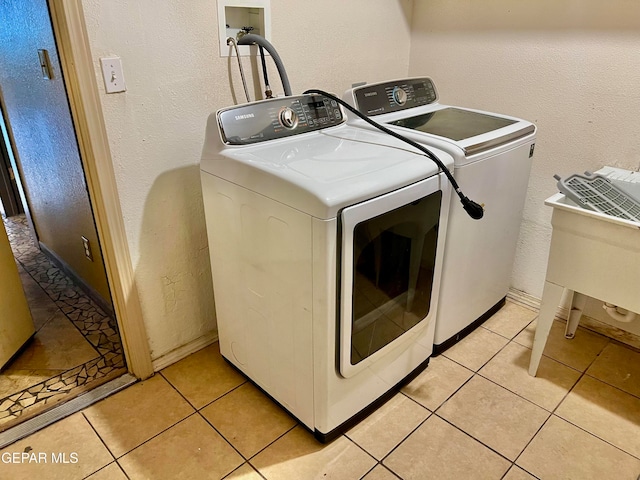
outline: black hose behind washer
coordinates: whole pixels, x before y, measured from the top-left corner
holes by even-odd
[[[394,137],[408,144],[421,151],[439,167],[446,176],[459,197],[464,209],[471,218],[477,220],[482,218],[484,214],[484,210],[483,206],[466,197],[462,192],[454,177],[438,157],[427,148],[408,138],[376,122],[347,103],[343,100],[331,94],[319,89],[309,89],[302,93],[307,94],[317,94],[325,96],[330,99],[335,101],[357,116],[377,129]]]
[[[264,37],[254,34],[246,34],[237,41],[238,45],[249,45],[256,44],[263,47],[268,51],[276,65],[279,74],[282,82],[284,92],[286,96],[291,96],[292,93],[287,74],[281,59],[277,52],[271,43],[267,41]]]
[[[265,58],[264,50],[262,45],[259,45],[259,51],[261,60],[263,75],[265,86],[265,95],[267,99],[273,98],[273,96],[269,81]]]

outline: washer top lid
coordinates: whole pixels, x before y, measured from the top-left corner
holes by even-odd
[[[453,107],[448,107],[442,109],[393,121],[389,123],[418,131],[435,135],[458,141],[484,134],[517,123],[516,119],[501,117]]]
[[[414,131],[437,136],[457,142],[468,156],[508,143],[535,133],[535,126],[529,123],[518,119],[471,110],[453,107],[444,107],[440,109],[427,112],[389,122],[389,124],[414,130]]]
[[[347,90],[342,98],[360,111],[374,117],[375,121],[401,127],[397,132],[412,136],[414,140],[443,148],[457,156],[457,165],[467,161],[459,156],[469,157],[507,144],[511,145],[519,139],[531,140],[537,128],[531,123],[517,118],[478,110],[442,105],[437,102],[438,96],[431,78],[424,77],[389,81],[360,86]],[[349,124],[364,126],[364,122],[349,115]]]
[[[321,219],[335,218],[340,209],[392,191],[436,174],[440,171],[433,162],[406,144],[384,134],[343,125],[273,141],[241,146],[224,145],[211,140],[219,137],[215,127],[216,119],[213,115],[209,120],[201,165],[202,171],[219,177]],[[432,150],[451,170],[454,159],[442,150]]]

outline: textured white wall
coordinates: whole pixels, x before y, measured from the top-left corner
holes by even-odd
[[[479,2],[464,0],[416,0],[413,15],[409,74],[432,76],[438,88],[442,102],[483,109],[518,116],[535,122],[538,127],[538,137],[512,281],[513,287],[540,298],[544,281],[551,231],[550,222],[551,208],[544,206],[544,200],[557,191],[553,174],[564,176],[611,165],[634,170],[640,169],[640,3],[634,0],[562,0],[494,0]]]
[[[157,358],[215,329],[215,316],[199,177],[199,163],[206,119],[210,113],[243,99],[235,57],[219,57],[216,0],[193,0],[186,2],[163,0],[115,1],[83,0],[83,5],[115,170],[125,224],[153,358]],[[314,1],[272,0],[272,41],[286,67],[294,94],[315,87],[341,93],[355,81],[373,81],[408,75],[411,0],[318,0]],[[127,85],[127,93],[105,95],[98,58],[112,55],[121,56]],[[270,68],[271,85],[275,93],[283,92],[275,68]],[[256,71],[256,62],[245,60],[248,72]]]

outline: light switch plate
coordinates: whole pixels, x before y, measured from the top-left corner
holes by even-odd
[[[106,93],[117,93],[126,91],[126,86],[123,72],[121,59],[117,57],[100,58]]]

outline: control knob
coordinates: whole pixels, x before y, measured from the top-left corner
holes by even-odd
[[[407,94],[405,90],[399,87],[395,87],[393,91],[393,98],[397,104],[401,106],[405,104],[407,100]]]
[[[279,122],[284,128],[292,130],[297,127],[298,121],[298,116],[292,109],[288,107],[283,107],[280,111],[278,115]]]

